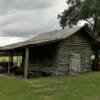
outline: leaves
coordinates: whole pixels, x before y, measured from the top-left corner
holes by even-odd
[[[72,26],[77,24],[80,20],[84,20],[87,21],[88,24],[93,27],[93,31],[96,30],[96,32],[100,31],[99,29],[100,23],[100,5],[99,7],[100,3],[100,0],[68,0],[67,3],[69,6],[69,8],[64,10],[63,13],[60,14],[58,18],[59,20],[60,18],[60,24],[62,27],[63,28],[67,26],[69,27],[73,27]]]

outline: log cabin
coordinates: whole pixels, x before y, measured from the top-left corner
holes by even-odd
[[[93,53],[94,55],[95,50],[93,48],[93,44],[96,40],[88,30],[84,27],[76,27],[72,28],[67,28],[63,30],[51,32],[45,33],[43,33],[27,41],[14,44],[2,47],[0,49],[1,52],[8,52],[9,54],[9,62],[10,62],[14,62],[12,58],[15,52],[22,55],[22,66],[24,73],[24,77],[27,78],[29,73],[35,73],[42,72],[51,75],[55,76],[64,75],[75,73],[86,72],[91,71],[92,66],[92,62],[91,57]],[[8,73],[10,73],[10,68],[12,68],[11,64],[9,63],[8,66]]]

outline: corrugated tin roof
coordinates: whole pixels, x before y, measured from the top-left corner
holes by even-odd
[[[17,48],[24,47],[30,45],[34,45],[44,43],[46,43],[59,40],[64,39],[75,33],[84,27],[75,27],[73,28],[67,28],[63,30],[53,32],[43,33],[33,38],[28,41],[22,42],[17,43],[6,46],[0,48],[0,50],[8,50]]]

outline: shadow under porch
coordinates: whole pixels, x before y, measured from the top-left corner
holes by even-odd
[[[46,44],[35,47],[30,47],[29,50],[29,61],[28,68],[29,66],[28,70],[29,74],[34,74],[43,76],[42,75],[44,76],[53,75],[57,74],[55,73],[56,69],[56,56],[57,52],[56,54],[57,50],[56,52],[57,48],[57,43],[49,43],[51,44]]]
[[[56,60],[56,51],[57,43],[51,43],[49,44],[45,44],[37,46],[38,45],[34,46],[32,45],[25,47],[17,48],[10,50],[4,50],[0,51],[1,52],[0,54],[3,54],[1,53],[6,54],[4,55],[8,57],[8,60],[9,58],[6,68],[7,66],[6,73],[10,74],[21,75],[25,77],[26,78],[30,75],[53,75],[57,73],[55,73],[56,71],[56,64],[55,66]],[[19,63],[19,62],[18,58],[21,57],[20,66],[15,65],[14,59],[15,55],[17,58],[16,62]]]
[[[8,50],[1,50],[0,53],[0,59],[2,59],[2,58],[6,60],[4,61],[1,60],[0,63],[0,71],[1,73],[5,73],[19,75],[23,75],[24,71],[23,72],[24,67],[25,53],[24,49],[20,48],[16,48],[18,49]]]
[[[94,43],[93,44],[93,48],[92,48],[94,52],[94,58],[92,66],[92,70],[95,71],[100,71],[100,42],[96,42]]]

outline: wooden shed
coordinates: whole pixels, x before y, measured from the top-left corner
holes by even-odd
[[[96,41],[94,37],[89,33],[85,27],[76,27],[74,28],[67,28],[63,30],[52,32],[44,33],[39,35],[28,41],[18,43],[6,46],[0,48],[0,51],[6,52],[10,52],[9,53],[10,60],[12,63],[13,59],[11,59],[14,53],[16,52],[22,55],[22,64],[24,72],[24,75],[27,79],[28,73],[41,72],[46,73],[52,75],[57,75],[55,76],[62,75],[76,73],[91,71],[92,64],[91,57],[91,56],[94,52],[92,47],[92,43]],[[9,68],[14,66],[8,65],[8,70],[9,74],[10,72]]]

